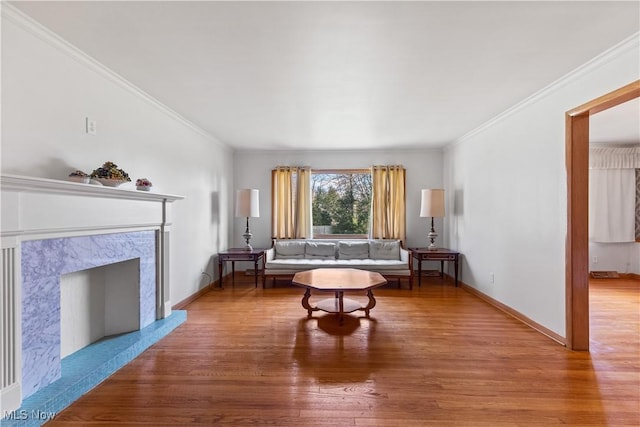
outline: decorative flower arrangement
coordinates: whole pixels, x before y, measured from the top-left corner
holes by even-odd
[[[146,178],[140,178],[136,180],[136,186],[138,190],[147,191],[149,191],[152,186],[152,182],[150,181]]]
[[[118,166],[112,162],[108,161],[103,164],[103,166],[94,170],[91,175],[91,178],[98,179],[104,179],[130,182],[131,180],[128,174],[123,170],[118,168]]]
[[[80,170],[75,170],[77,171],[71,172],[68,176],[70,181],[84,183],[89,183],[90,179],[90,176],[84,172]]]

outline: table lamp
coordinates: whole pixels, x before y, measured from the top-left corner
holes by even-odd
[[[235,217],[246,217],[246,228],[243,237],[246,241],[245,250],[250,251],[254,248],[249,244],[252,237],[249,226],[249,217],[259,217],[259,189],[242,189],[236,191]]]
[[[445,213],[444,198],[444,189],[422,189],[420,217],[431,217],[431,228],[428,234],[428,238],[430,242],[428,249],[431,250],[436,250],[435,240],[438,235],[435,231],[434,226],[434,217],[444,217]]]

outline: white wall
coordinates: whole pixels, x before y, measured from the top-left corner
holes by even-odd
[[[234,157],[236,189],[243,188],[256,188],[260,190],[260,218],[250,218],[251,230],[253,234],[252,245],[256,247],[269,247],[271,235],[271,170],[277,166],[310,166],[314,169],[348,169],[367,168],[373,165],[385,165],[402,164],[406,170],[407,247],[427,245],[428,219],[419,217],[421,188],[442,188],[442,152],[438,150],[424,150],[370,151],[246,151],[236,152]],[[245,220],[237,218],[234,223],[234,231],[231,240],[236,246],[243,244],[242,235],[245,225]],[[443,242],[442,220],[436,220],[436,229],[440,232],[439,243]]]
[[[445,149],[445,185],[455,214],[445,217],[450,245],[464,253],[462,280],[482,292],[507,305],[560,335],[565,336],[565,250],[567,203],[565,157],[565,112],[586,102],[629,83],[639,78],[639,51],[636,37],[529,99]],[[495,279],[493,284],[490,279],[493,271]]]
[[[631,273],[640,275],[640,243],[595,243],[591,242],[589,246],[590,261],[589,266],[589,271],[615,271],[619,273]]]
[[[4,6],[2,12],[2,130],[1,161],[2,173],[58,179],[64,179],[72,170],[79,169],[90,172],[108,160],[113,161],[130,174],[132,180],[145,176],[154,183],[153,191],[186,196],[174,204],[171,246],[171,299],[174,304],[191,295],[210,281],[201,271],[214,275],[211,256],[227,246],[230,226],[226,201],[231,190],[233,173],[232,151],[213,137],[189,123],[91,59],[8,7]],[[94,136],[85,133],[85,117],[96,119],[98,134]]]

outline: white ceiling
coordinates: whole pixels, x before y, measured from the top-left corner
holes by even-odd
[[[459,137],[640,30],[640,2],[558,2],[450,2],[268,2],[158,1],[66,2],[13,2],[16,6],[100,62],[235,149],[374,149],[439,147]]]

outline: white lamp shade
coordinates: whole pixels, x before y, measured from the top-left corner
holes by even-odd
[[[444,193],[444,189],[422,189],[420,217],[445,217]]]
[[[236,191],[236,195],[235,214],[236,217],[259,217],[259,189],[242,189]]]

